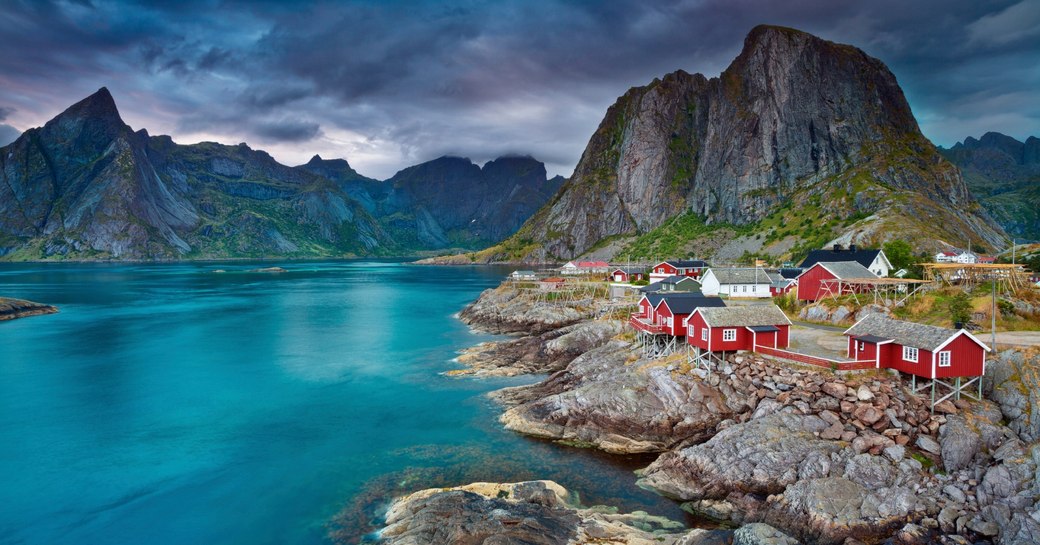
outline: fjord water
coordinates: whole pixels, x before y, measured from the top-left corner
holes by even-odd
[[[397,262],[335,261],[281,264],[290,271],[279,274],[245,272],[271,263],[89,264],[7,264],[0,266],[0,294],[59,306],[60,314],[0,322],[0,543],[48,544],[53,543],[324,543],[332,532],[350,542],[371,531],[386,498],[420,488],[472,482],[552,478],[582,494],[583,503],[605,503],[680,518],[675,504],[634,488],[632,469],[646,463],[528,439],[501,430],[495,419],[501,410],[483,396],[487,392],[519,381],[460,379],[443,376],[459,349],[493,337],[472,332],[452,316],[484,289],[497,285],[507,270],[489,267],[420,267]]]

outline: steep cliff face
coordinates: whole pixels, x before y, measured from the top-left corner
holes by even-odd
[[[364,206],[398,242],[410,248],[431,249],[449,247],[478,248],[501,240],[513,233],[558,190],[563,180],[559,178],[547,179],[544,164],[530,157],[504,157],[491,161],[480,167],[464,157],[443,157],[402,170],[383,183],[360,176],[343,161],[326,161],[316,158],[299,168],[328,177]]]
[[[316,158],[296,168],[283,166],[266,153],[247,147],[207,143],[180,146],[166,136],[151,137],[143,130],[135,132],[122,121],[109,90],[103,88],[38,129],[29,130],[9,146],[0,148],[0,257],[7,259],[174,259],[283,256],[294,257],[396,255],[447,247],[478,248],[501,240],[511,234],[560,187],[562,179],[547,180],[543,164],[528,157],[500,158],[480,168],[466,159],[444,158],[406,169],[384,182],[361,176],[345,160]]]
[[[996,132],[988,132],[978,139],[970,137],[948,149],[940,149],[943,155],[961,169],[965,182],[984,207],[1007,232],[1021,238],[1040,240],[1040,138],[1031,136],[1024,142]]]
[[[345,255],[391,250],[395,246],[370,216],[329,180],[280,165],[268,155],[244,145],[232,146],[208,143],[179,147],[167,137],[151,137],[143,130],[135,133],[122,121],[108,89],[101,89],[38,129],[32,129],[0,151],[0,165],[3,173],[0,185],[0,254],[10,259],[78,258],[83,259],[164,259],[230,257]]]
[[[650,232],[681,212],[695,213],[709,224],[747,225],[764,220],[784,205],[815,199],[822,215],[844,219],[875,215],[870,225],[856,224],[829,234],[864,239],[884,238],[901,224],[897,219],[912,214],[916,205],[957,211],[946,225],[918,235],[923,246],[945,238],[972,239],[989,246],[1000,243],[1005,235],[981,211],[956,171],[922,135],[893,74],[880,61],[851,46],[832,43],[793,29],[760,25],[747,36],[742,52],[717,79],[677,71],[644,87],[631,89],[611,107],[590,141],[572,177],[552,203],[538,213],[501,249],[484,254],[494,259],[556,260],[580,255],[610,236]]]

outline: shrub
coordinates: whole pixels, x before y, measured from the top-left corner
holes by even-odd
[[[961,292],[950,298],[947,302],[947,307],[951,320],[956,323],[966,323],[970,321],[972,315],[973,307],[969,295],[965,293]]]

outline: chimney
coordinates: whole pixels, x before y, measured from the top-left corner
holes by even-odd
[[[853,252],[855,252],[857,247],[856,244],[850,244],[849,246],[849,250]]]
[[[835,243],[833,246],[833,251],[838,252],[840,252],[842,249],[842,245],[840,244]]]

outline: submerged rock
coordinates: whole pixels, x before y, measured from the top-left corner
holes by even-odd
[[[11,320],[18,318],[40,315],[57,313],[59,308],[52,306],[25,300],[0,297],[0,321]]]

